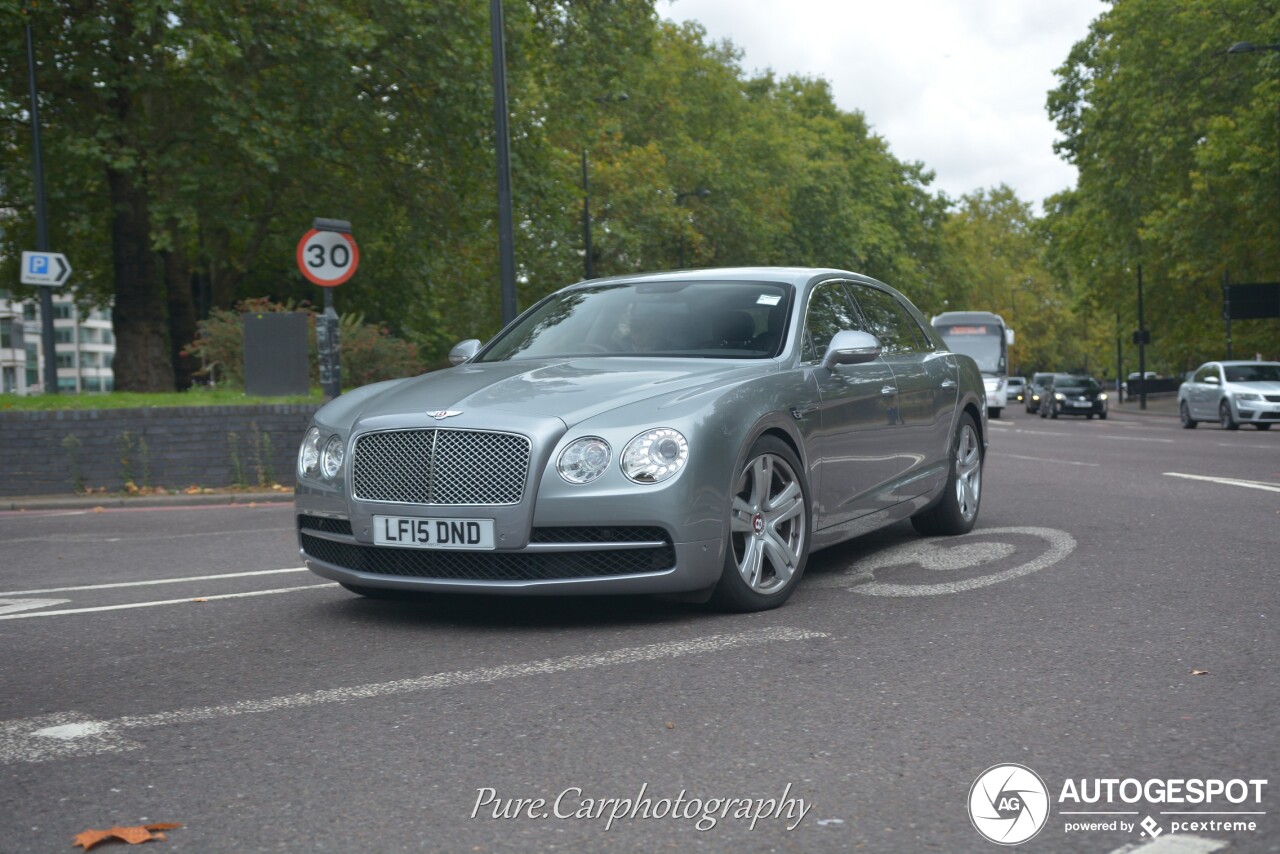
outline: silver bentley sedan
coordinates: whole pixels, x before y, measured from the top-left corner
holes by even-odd
[[[527,595],[670,594],[730,610],[753,611],[780,606],[796,588],[811,552],[908,518],[922,534],[961,534],[973,529],[979,510],[987,430],[982,376],[971,358],[950,352],[918,310],[899,292],[867,276],[833,269],[735,268],[655,273],[585,281],[559,290],[531,307],[488,342],[464,341],[450,355],[455,367],[352,390],[319,409],[302,442],[297,463],[296,511],[301,554],[310,570],[364,596],[393,597],[432,591]]]

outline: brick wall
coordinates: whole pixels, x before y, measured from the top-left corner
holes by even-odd
[[[293,486],[297,450],[308,421],[319,405],[283,404],[277,405],[131,409],[71,410],[40,412],[0,412],[0,496],[24,496],[74,493],[79,488],[105,488],[110,492],[122,491],[130,479],[135,485],[180,489],[190,486],[215,487],[271,485]]]

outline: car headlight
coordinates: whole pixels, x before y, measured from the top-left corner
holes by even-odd
[[[1260,401],[1263,399],[1262,395],[1255,393],[1236,393],[1234,396],[1236,400]]]
[[[337,477],[341,469],[344,457],[344,442],[336,435],[331,437],[325,445],[320,462],[320,469],[324,478],[331,480]]]
[[[621,458],[621,467],[625,476],[634,482],[646,484],[659,483],[673,476],[681,470],[687,461],[689,450],[686,438],[676,430],[669,428],[658,428],[644,433],[632,439],[625,448]]]
[[[557,470],[561,477],[569,483],[580,484],[590,483],[602,475],[607,468],[612,457],[611,447],[605,440],[597,437],[586,437],[573,440],[560,454],[557,461]]]
[[[1105,393],[1100,393],[1098,396],[1098,400],[1103,401],[1105,401],[1104,402],[1108,400],[1108,395]]]
[[[1064,393],[1054,393],[1054,398],[1061,401],[1066,399]]]
[[[320,440],[320,432],[317,428],[313,427],[306,432],[299,451],[297,467],[299,474],[305,477],[314,477],[319,466],[320,456],[319,444]]]
[[[1037,394],[1032,393],[1032,400],[1038,401],[1041,397]]]

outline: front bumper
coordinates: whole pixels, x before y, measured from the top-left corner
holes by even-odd
[[[707,589],[717,582],[723,564],[721,539],[674,544],[666,530],[655,526],[564,526],[533,528],[524,548],[479,551],[388,547],[358,542],[347,519],[301,512],[297,516],[301,557],[307,567],[320,576],[351,585],[411,591],[459,592],[516,595],[567,595],[680,593]]]
[[[1251,424],[1280,422],[1280,402],[1273,402],[1266,400],[1237,400],[1233,401],[1236,414],[1236,420],[1241,423]]]

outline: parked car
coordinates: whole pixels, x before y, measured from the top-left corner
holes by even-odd
[[[1054,374],[1050,379],[1040,405],[1040,417],[1057,418],[1061,415],[1083,415],[1091,419],[1096,416],[1101,419],[1108,418],[1108,395],[1096,379],[1087,376],[1070,374]]]
[[[1033,374],[1031,381],[1025,393],[1025,408],[1027,413],[1031,414],[1039,412],[1041,402],[1044,397],[1048,385],[1051,379],[1058,374],[1054,372],[1038,372]]]
[[[1217,421],[1224,430],[1237,430],[1242,423],[1250,423],[1260,430],[1270,429],[1272,423],[1280,420],[1280,362],[1248,361],[1214,361],[1200,366],[1178,390],[1178,409],[1183,428],[1194,429],[1199,421]]]
[[[306,431],[297,464],[296,513],[301,555],[309,569],[367,597],[436,591],[500,594],[679,594],[732,610],[762,610],[780,605],[794,591],[812,551],[908,517],[922,534],[959,534],[972,530],[979,511],[987,430],[982,376],[972,358],[946,351],[943,341],[902,293],[860,274],[829,269],[741,268],[643,274],[581,282],[541,299],[486,344],[465,340],[450,354],[455,367],[353,390],[320,408]],[[638,349],[633,333],[655,325],[661,333]]]
[[[1007,398],[1010,403],[1025,403],[1027,383],[1025,377],[1018,376],[1014,377],[1009,377],[1007,383]]]

